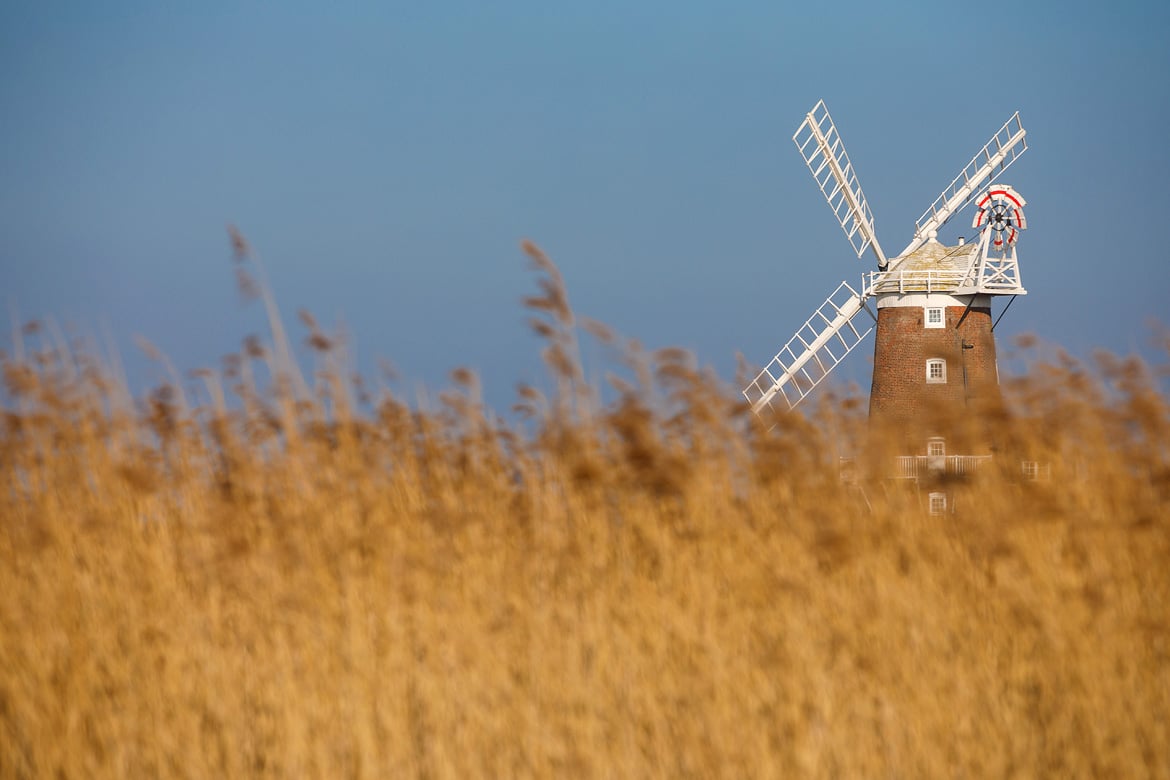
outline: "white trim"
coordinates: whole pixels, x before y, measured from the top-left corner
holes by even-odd
[[[870,297],[876,299],[876,308],[883,308],[924,307],[928,306],[961,307],[965,308],[970,304],[973,309],[991,308],[992,302],[992,296],[984,294],[970,294],[956,295],[944,293],[888,293],[877,292]]]
[[[924,328],[929,329],[939,329],[945,327],[945,307],[939,306],[927,306],[922,310],[924,311],[923,318]]]
[[[941,358],[931,358],[926,361],[926,382],[929,384],[943,384],[947,383],[947,369],[946,360]],[[933,372],[932,368],[939,368],[938,372]],[[937,373],[937,376],[932,376],[932,373]]]

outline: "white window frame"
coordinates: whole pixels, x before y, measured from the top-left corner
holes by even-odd
[[[939,329],[945,327],[945,307],[933,307],[929,306],[924,308],[924,327],[928,329]],[[932,314],[937,314],[938,319],[937,322],[932,322]]]
[[[931,358],[926,361],[926,382],[930,384],[943,384],[947,383],[947,369],[945,359],[937,358]],[[932,367],[939,367],[939,376],[932,376]]]
[[[945,439],[942,437],[933,437],[928,440],[926,452],[928,457],[945,457],[946,453]]]
[[[1031,481],[1035,481],[1039,480],[1041,472],[1039,461],[1029,460],[1021,461],[1021,469],[1024,479]]]
[[[928,504],[929,514],[933,516],[945,515],[947,511],[947,494],[943,492],[931,492],[928,497]]]

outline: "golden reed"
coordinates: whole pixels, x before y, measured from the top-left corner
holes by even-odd
[[[781,416],[770,431],[684,350],[646,351],[593,322],[582,326],[611,347],[621,364],[604,405],[580,366],[577,323],[556,266],[528,243],[540,289],[526,301],[550,371],[549,391],[520,387],[514,424],[484,408],[475,374],[460,369],[432,409],[421,410],[347,376],[338,338],[302,316],[319,369],[310,380],[297,371],[284,329],[246,241],[233,231],[242,291],[265,302],[273,330],[271,344],[252,338],[226,363],[132,399],[105,362],[48,328],[25,334],[2,360],[5,391],[0,447],[0,777],[238,777],[1170,777],[1170,405],[1152,368],[1108,355],[1088,366],[1059,354],[1005,387],[1008,406],[986,412],[1006,453],[970,479],[946,484],[954,514],[929,516],[922,492],[879,476],[843,484],[838,456],[846,448],[888,459],[856,399],[826,393],[811,414]],[[1023,458],[1045,466],[1038,481],[1019,477]]]

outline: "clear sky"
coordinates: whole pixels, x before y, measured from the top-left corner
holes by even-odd
[[[51,317],[82,332],[112,334],[136,386],[155,377],[132,343],[134,333],[148,337],[183,370],[213,365],[264,324],[260,307],[243,305],[234,287],[226,223],[237,223],[261,256],[287,320],[302,306],[328,326],[344,322],[364,372],[386,357],[407,382],[442,387],[451,368],[466,365],[482,374],[490,404],[505,410],[516,382],[540,377],[538,348],[518,301],[534,287],[518,242],[531,237],[561,266],[575,309],[651,346],[682,345],[731,381],[738,350],[757,365],[766,362],[842,278],[855,281],[871,264],[856,260],[791,143],[792,132],[817,99],[825,98],[850,152],[888,252],[907,243],[917,216],[1015,109],[1020,111],[1031,149],[1004,178],[1028,199],[1029,228],[1020,245],[1021,276],[1030,294],[1013,305],[997,332],[1002,338],[1029,331],[1084,356],[1098,346],[1121,352],[1147,348],[1151,318],[1170,323],[1170,186],[1170,4],[1159,2],[883,3],[695,2],[175,3],[107,1],[99,3],[4,3],[0,8],[0,304],[23,320]],[[842,372],[867,383],[870,344]],[[969,212],[954,218],[939,238],[951,242],[970,224]],[[0,343],[11,343],[11,317],[4,316]]]

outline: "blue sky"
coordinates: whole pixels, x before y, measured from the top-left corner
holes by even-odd
[[[888,252],[907,243],[916,217],[1013,111],[1020,110],[1031,149],[1004,178],[1028,199],[1029,230],[1020,244],[1021,275],[1030,294],[1014,304],[999,328],[1002,353],[1012,335],[1029,332],[1084,356],[1097,346],[1124,353],[1148,347],[1150,320],[1170,321],[1166,228],[1170,209],[1170,7],[1163,3],[1020,3],[1001,6],[931,3],[738,4],[605,2],[586,3],[40,3],[0,7],[0,302],[22,320],[50,317],[81,333],[111,333],[136,388],[154,382],[157,372],[133,347],[133,334],[144,334],[184,370],[213,365],[265,325],[260,307],[244,305],[235,290],[225,224],[237,223],[261,256],[287,320],[303,306],[327,326],[345,323],[361,370],[372,374],[378,358],[391,360],[406,384],[440,388],[456,365],[479,371],[492,406],[506,409],[515,383],[541,377],[538,348],[518,301],[534,287],[518,242],[531,237],[561,266],[575,309],[651,346],[682,345],[731,382],[737,350],[759,365],[767,361],[841,279],[856,280],[871,264],[856,260],[789,139],[806,111],[824,97],[850,151]],[[853,356],[841,375],[868,384],[869,344]],[[953,242],[971,218],[962,213],[940,236]],[[10,316],[4,316],[0,343],[11,343]]]

